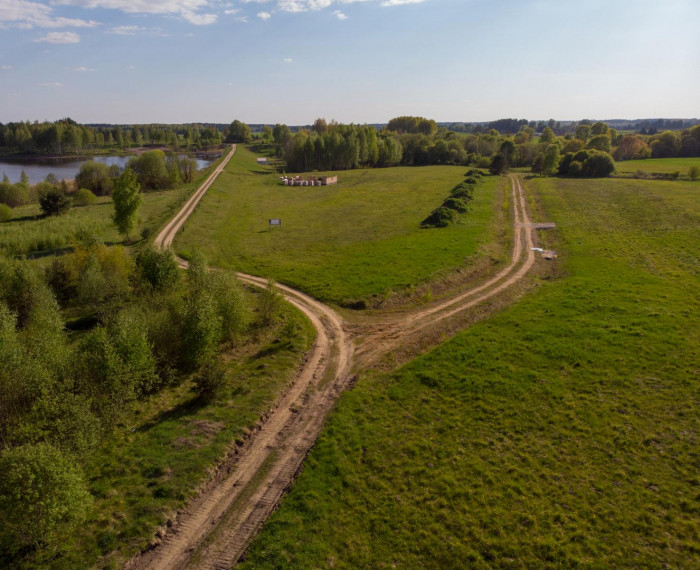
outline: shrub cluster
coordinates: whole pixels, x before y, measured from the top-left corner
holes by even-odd
[[[192,278],[181,281],[172,252],[146,251],[135,264],[121,247],[108,248],[92,239],[71,254],[57,259],[42,273],[24,261],[0,259],[0,467],[3,473],[0,490],[0,550],[12,556],[25,548],[54,547],[62,534],[81,521],[91,501],[80,464],[87,459],[107,431],[117,426],[132,403],[195,374],[194,390],[204,398],[215,397],[225,383],[225,376],[214,360],[222,343],[235,341],[251,325],[251,300],[232,273],[206,271],[205,263],[194,264]],[[79,339],[70,343],[58,301],[81,318],[70,325]]]
[[[473,192],[476,184],[482,176],[481,172],[471,168],[465,175],[465,180],[453,188],[450,192],[450,196],[444,200],[440,207],[436,209],[426,218],[421,223],[421,228],[438,228],[445,227],[457,221],[459,214],[466,214],[468,211],[468,204],[473,200]]]

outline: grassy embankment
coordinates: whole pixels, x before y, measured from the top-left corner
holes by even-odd
[[[697,567],[700,563],[698,384],[700,376],[700,204],[697,185],[689,182],[536,179],[527,184],[559,230],[544,234],[545,245],[559,250],[559,278],[544,283],[513,307],[461,334],[392,374],[361,375],[354,389],[344,395],[293,489],[252,546],[243,568],[335,568],[570,567]]]
[[[42,217],[38,203],[18,207],[14,209],[14,219],[0,224],[0,250],[11,256],[43,257],[58,254],[70,249],[82,237],[93,234],[97,235],[107,244],[126,244],[125,238],[117,232],[112,220],[114,210],[111,197],[98,197],[96,203],[89,206],[73,207],[65,215],[46,218]],[[180,186],[172,190],[144,193],[139,225],[131,236],[137,250],[144,242],[141,237],[142,230],[148,228],[152,235],[170,218],[174,215],[194,189],[198,187],[212,170],[216,162],[201,171],[195,181]]]
[[[421,230],[419,223],[448,196],[451,189],[465,178],[466,167],[395,168],[339,172],[339,185],[324,187],[284,187],[269,169],[256,165],[255,155],[240,145],[236,154],[174,242],[176,250],[186,255],[192,246],[200,248],[214,265],[274,278],[304,290],[324,301],[343,304],[365,299],[370,305],[396,291],[404,291],[465,265],[479,254],[501,259],[503,248],[485,251],[484,247],[495,240],[494,213],[508,181],[487,176],[477,187],[471,210],[457,225],[437,230]],[[281,218],[283,227],[268,230],[268,218]]]

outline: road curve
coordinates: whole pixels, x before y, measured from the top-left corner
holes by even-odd
[[[125,566],[129,569],[229,568],[235,564],[291,484],[323,427],[326,418],[340,394],[350,386],[354,378],[351,374],[355,349],[342,318],[331,308],[305,294],[285,285],[277,285],[285,298],[308,317],[317,331],[317,338],[296,379],[280,397],[271,411],[258,425],[258,429],[234,455],[226,460],[216,476],[180,514],[159,545],[136,556]],[[522,279],[534,264],[533,235],[521,181],[517,176],[511,176],[514,232],[513,250],[509,264],[495,276],[478,286],[423,310],[412,312],[364,339],[357,352],[362,367],[374,364],[385,354],[401,345],[402,338],[485,301]],[[157,237],[154,244],[159,247],[169,247],[178,231],[235,152],[235,144],[229,154]],[[251,285],[265,288],[267,280],[240,272],[237,278]]]
[[[285,299],[304,313],[317,331],[317,338],[294,382],[280,397],[264,420],[231,459],[225,461],[219,473],[181,513],[166,534],[160,545],[133,558],[125,567],[131,569],[157,569],[168,570],[193,566],[200,568],[230,568],[241,555],[290,485],[321,430],[325,419],[340,393],[350,385],[353,346],[339,315],[329,307],[302,293],[284,285],[278,285]],[[236,151],[235,144],[228,155],[159,234],[154,243],[159,248],[170,247],[177,233]],[[267,280],[258,277],[238,273],[238,279],[255,286],[267,287]],[[215,540],[204,541],[213,535]],[[194,555],[197,561],[191,564]]]
[[[481,284],[422,310],[412,312],[393,322],[387,324],[374,333],[367,336],[358,348],[356,355],[359,369],[376,364],[384,355],[397,348],[405,338],[454,315],[473,307],[497,295],[524,278],[535,262],[535,256],[532,249],[534,241],[530,218],[527,210],[525,194],[520,177],[510,174],[513,213],[514,241],[510,262],[499,273]]]

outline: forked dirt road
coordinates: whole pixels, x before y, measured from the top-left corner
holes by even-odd
[[[257,425],[257,429],[238,450],[232,451],[220,467],[216,475],[186,507],[165,534],[161,544],[133,558],[125,567],[130,569],[229,568],[234,565],[289,488],[323,427],[326,418],[340,394],[352,385],[354,371],[371,366],[389,352],[400,346],[403,339],[497,295],[523,278],[534,264],[533,237],[521,181],[515,176],[511,176],[514,234],[512,255],[509,264],[496,275],[480,285],[427,308],[409,313],[375,329],[356,348],[342,318],[331,308],[302,293],[284,285],[277,286],[288,301],[305,313],[317,330],[317,338],[296,379],[279,398],[274,407]],[[169,247],[177,233],[235,151],[235,147],[154,241],[158,247]],[[266,279],[239,273],[238,278],[251,285],[266,287]]]

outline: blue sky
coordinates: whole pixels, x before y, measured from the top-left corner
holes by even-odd
[[[0,0],[0,122],[19,120],[53,120],[68,116],[80,122],[229,122],[235,118],[251,123],[309,124],[318,116],[345,122],[385,122],[396,115],[421,115],[441,121],[481,121],[507,117],[546,119],[681,117],[700,117],[700,0],[77,0]]]

